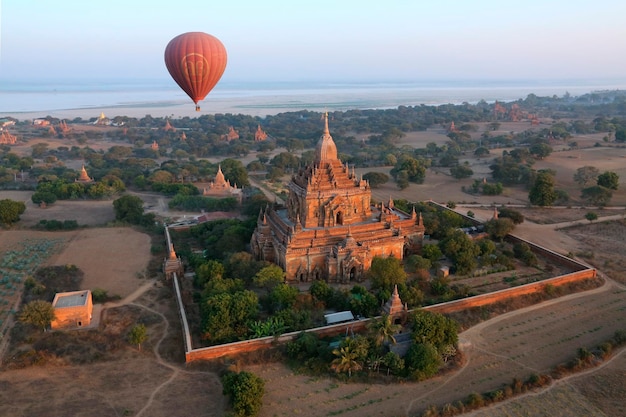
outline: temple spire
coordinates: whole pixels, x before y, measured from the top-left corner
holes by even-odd
[[[324,131],[317,145],[316,150],[316,159],[315,161],[317,165],[323,161],[338,160],[338,154],[336,146],[330,134],[328,123],[328,115],[327,111],[324,115]]]

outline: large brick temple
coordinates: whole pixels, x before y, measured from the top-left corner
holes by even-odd
[[[396,209],[391,198],[388,204],[371,205],[371,190],[367,181],[357,178],[354,171],[338,159],[337,148],[330,134],[327,113],[324,119],[324,131],[317,145],[315,161],[295,174],[288,185],[289,196],[285,206],[273,205],[260,212],[256,229],[251,240],[251,248],[256,259],[273,262],[284,269],[287,282],[294,283],[322,279],[332,283],[348,283],[352,281],[363,281],[374,256],[385,257],[392,256],[402,259],[406,254],[415,253],[421,248],[424,232],[423,220],[414,211],[410,214]]]

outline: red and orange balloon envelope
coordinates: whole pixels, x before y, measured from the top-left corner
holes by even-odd
[[[225,47],[216,37],[202,32],[189,32],[180,35],[171,40],[166,47],[164,56],[166,66],[171,76],[182,89],[186,92],[196,105],[196,111],[200,110],[198,104],[215,86],[220,79],[225,69],[227,61],[227,55]]]

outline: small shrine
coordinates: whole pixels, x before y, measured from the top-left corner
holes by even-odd
[[[237,198],[238,202],[241,203],[243,196],[242,189],[237,187],[237,185],[231,185],[229,180],[226,180],[220,166],[218,166],[218,171],[214,180],[215,181],[210,182],[208,186],[204,188],[202,193],[204,197],[205,196],[222,198],[229,197],[233,197]]]
[[[80,171],[79,176],[75,181],[75,182],[84,183],[90,183],[94,181],[93,178],[89,177],[89,176],[85,168],[84,164],[83,164]]]
[[[234,128],[235,127],[231,126],[229,128],[229,132],[225,135],[222,136],[223,139],[229,141],[236,140],[240,137],[238,133]]]
[[[255,133],[255,137],[254,138],[255,142],[265,141],[266,140],[268,136],[266,132],[262,130],[260,124],[259,124]]]
[[[163,271],[165,275],[166,279],[170,279],[174,273],[178,274],[178,275],[182,276],[184,270],[182,261],[180,257],[178,257],[174,249],[173,244],[170,244],[168,257],[164,260],[163,267]]]

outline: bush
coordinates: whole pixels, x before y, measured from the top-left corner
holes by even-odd
[[[260,411],[262,404],[262,398],[264,394],[264,382],[261,378],[247,371],[243,371],[239,373],[233,372],[226,373],[222,378],[223,388],[223,394],[230,396],[230,402],[236,416],[256,416]]]

